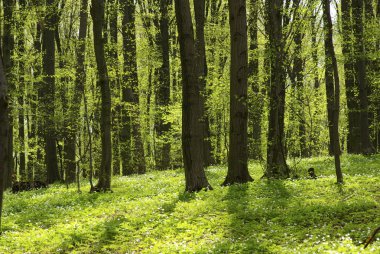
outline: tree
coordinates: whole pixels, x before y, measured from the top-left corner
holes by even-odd
[[[363,16],[363,0],[352,0],[353,33],[355,40],[354,44],[355,64],[355,77],[357,81],[358,85],[359,94],[358,99],[359,99],[360,117],[360,144],[359,142],[360,149],[361,154],[370,154],[374,152],[373,146],[370,141],[369,130],[368,98],[368,80],[366,68],[366,58],[365,51],[363,25],[364,27]]]
[[[277,0],[266,0],[266,29],[269,36],[269,47],[270,73],[269,102],[269,112],[267,142],[267,167],[264,175],[269,178],[288,178],[290,174],[289,168],[286,163],[286,157],[284,149],[284,123],[285,101],[285,75],[284,62],[285,58],[283,53],[284,48],[282,22],[282,7],[283,1]]]
[[[342,48],[343,54],[345,59],[344,64],[345,80],[346,94],[348,113],[347,117],[348,119],[347,149],[347,153],[360,153],[360,135],[359,130],[360,122],[359,107],[357,98],[355,90],[356,90],[355,77],[354,64],[353,43],[352,36],[351,1],[349,0],[342,0],[342,35],[343,39]]]
[[[19,173],[22,178],[27,179],[26,165],[25,146],[25,140],[24,135],[25,137],[24,105],[25,83],[24,73],[23,72],[25,68],[24,59],[19,60],[19,70],[20,72],[18,84],[19,84],[18,94],[19,114],[19,122],[18,124],[20,153],[19,154],[20,160]],[[24,33],[26,17],[26,0],[19,0],[20,9],[20,15],[18,23],[18,32],[19,30],[18,39],[18,51],[21,56],[25,57],[25,37]]]
[[[327,102],[328,120],[328,124],[330,136],[330,142],[332,142],[333,152],[335,161],[335,165],[337,180],[338,183],[343,183],[343,177],[341,169],[340,161],[340,157],[339,130],[339,117],[340,97],[339,76],[337,62],[333,42],[333,34],[331,17],[330,10],[330,0],[322,0],[323,10],[324,32],[325,58],[325,72],[326,94]]]
[[[14,66],[14,62],[12,57],[14,49],[13,20],[13,13],[15,5],[15,0],[3,1],[4,11],[4,24],[3,47],[3,51],[4,71],[5,75],[6,75],[9,87],[9,93],[12,93],[14,89],[14,77],[12,71]],[[8,158],[7,171],[5,175],[5,188],[11,187],[12,181],[12,176],[14,168],[13,157],[13,117],[11,111],[12,106],[10,106],[8,124],[9,124],[8,147],[7,145],[8,150],[6,150]]]
[[[182,75],[182,146],[185,171],[186,185],[186,191],[190,192],[199,191],[203,189],[210,189],[212,188],[207,179],[204,171],[203,150],[203,130],[201,110],[201,102],[200,93],[201,89],[196,64],[196,54],[193,28],[189,0],[175,0],[175,9],[179,38],[181,59]]]
[[[101,92],[101,133],[102,155],[99,176],[99,180],[96,187],[97,189],[105,192],[111,190],[111,168],[112,158],[111,135],[111,95],[106,61],[105,58],[104,42],[103,37],[104,13],[104,0],[92,0],[91,14],[93,21],[94,47],[97,66],[98,81],[97,82]]]
[[[80,14],[79,29],[79,35],[76,52],[76,76],[75,85],[71,102],[69,109],[68,120],[68,127],[65,146],[67,146],[66,151],[66,164],[65,168],[68,170],[72,170],[76,168],[76,145],[77,135],[79,127],[79,122],[78,115],[80,114],[80,110],[82,95],[84,92],[84,86],[86,82],[86,77],[84,61],[85,62],[86,43],[87,25],[88,16],[87,12],[88,6],[88,0],[81,0]],[[74,180],[72,176],[68,179],[70,183]]]
[[[260,87],[259,78],[259,68],[258,45],[258,12],[259,14],[258,1],[256,0],[250,0],[249,3],[248,32],[249,34],[249,52],[250,54],[248,66],[248,83],[252,90],[253,94],[252,102],[250,104],[250,108],[249,113],[250,117],[250,121],[252,125],[251,144],[250,143],[251,150],[250,157],[253,159],[261,159],[262,157],[261,147],[262,141],[261,142],[262,126],[261,122],[264,106],[263,99],[263,93]]]
[[[55,95],[55,39],[55,31],[57,19],[58,2],[54,0],[46,0],[46,11],[43,31],[42,35],[43,67],[43,82],[39,94],[41,106],[42,122],[42,128],[45,145],[45,160],[47,172],[47,182],[52,183],[60,179],[58,168],[56,145],[56,134],[54,118],[55,106],[54,107]]]
[[[170,168],[170,144],[168,135],[171,127],[169,123],[165,122],[163,118],[166,113],[167,115],[167,108],[170,103],[170,57],[169,28],[170,17],[169,16],[169,10],[170,0],[160,0],[158,8],[160,12],[159,19],[154,22],[159,30],[157,33],[155,41],[162,61],[160,68],[158,70],[158,80],[156,90],[156,97],[157,113],[155,121],[155,128],[159,142],[155,158],[157,168],[161,170]]]
[[[204,159],[205,166],[209,166],[212,160],[211,155],[211,149],[210,132],[209,119],[206,108],[206,103],[207,95],[206,86],[207,68],[206,53],[205,36],[204,32],[205,26],[205,0],[194,0],[194,9],[196,28],[196,39],[195,43],[197,64],[198,70],[199,82],[201,90],[201,113],[203,117],[202,121],[204,134],[204,139],[203,143]]]
[[[246,0],[229,0],[230,33],[231,45],[230,87],[230,127],[229,146],[228,169],[227,176],[222,185],[228,185],[236,183],[245,183],[253,180],[249,174],[248,167],[248,138],[247,134],[248,110],[247,100],[248,78],[248,57],[247,34]]]
[[[1,223],[3,200],[3,192],[5,188],[5,178],[7,170],[8,157],[7,151],[9,130],[8,119],[8,88],[5,75],[5,70],[3,64],[3,60],[0,56],[0,235],[1,233]]]
[[[123,54],[124,60],[123,77],[122,98],[123,105],[122,120],[122,126],[120,139],[121,147],[122,169],[123,175],[128,175],[134,173],[145,173],[146,169],[143,144],[141,134],[139,114],[139,100],[137,66],[136,39],[135,16],[135,5],[133,0],[122,0],[121,3],[123,10],[122,30],[123,40]],[[132,136],[134,139],[134,143],[132,143]],[[127,156],[130,152],[131,157]]]

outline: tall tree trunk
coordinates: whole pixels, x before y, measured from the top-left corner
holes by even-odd
[[[65,147],[67,152],[65,153],[66,157],[66,164],[65,168],[72,172],[76,167],[76,143],[78,130],[80,125],[78,116],[80,115],[80,107],[83,93],[86,81],[85,64],[84,66],[85,59],[86,45],[87,23],[88,17],[87,13],[88,5],[88,0],[81,0],[79,31],[79,36],[77,44],[76,53],[77,58],[75,87],[74,88],[73,95],[69,109],[68,120],[68,128]],[[71,175],[70,180],[70,182],[74,181]]]
[[[364,35],[363,28],[364,24],[363,19],[363,0],[352,0],[352,6],[353,28],[354,35],[355,41],[354,45],[355,61],[355,70],[356,80],[358,81],[359,95],[360,121],[360,152],[363,154],[372,154],[374,150],[370,141],[369,132],[368,109],[368,89],[366,67],[366,58],[364,44]]]
[[[348,113],[348,124],[347,147],[347,152],[356,154],[360,152],[360,134],[359,130],[360,122],[360,117],[359,110],[358,99],[356,95],[356,90],[354,65],[353,45],[352,34],[351,7],[351,0],[342,0],[342,26],[343,40],[342,49],[345,60],[344,63],[345,79],[346,93]]]
[[[248,137],[247,133],[248,121],[248,103],[247,99],[248,79],[248,56],[247,33],[246,0],[229,0],[229,13],[230,29],[231,51],[230,80],[230,129],[229,144],[228,167],[227,177],[222,185],[228,185],[236,183],[245,183],[253,180],[248,171]]]
[[[135,16],[135,5],[133,0],[122,0],[121,2],[123,10],[122,30],[123,38],[123,50],[124,64],[123,75],[122,100],[123,104],[122,123],[123,125],[120,139],[121,145],[122,169],[123,175],[134,173],[145,174],[146,167],[143,144],[141,133],[139,113],[140,109],[139,104],[139,94],[136,52],[136,39]],[[127,156],[126,156],[129,151],[132,155],[128,162]]]
[[[30,127],[28,131],[28,146],[35,149],[30,149],[28,155],[28,179],[33,179],[33,176],[37,173],[42,171],[42,164],[41,162],[42,158],[42,154],[41,150],[44,145],[40,145],[41,139],[44,137],[41,133],[41,118],[38,103],[41,83],[38,79],[41,75],[41,61],[39,57],[41,54],[42,47],[41,43],[42,27],[42,20],[41,15],[37,22],[36,26],[36,30],[35,39],[33,43],[35,54],[34,52],[34,56],[37,60],[33,67],[34,67],[34,71],[33,76],[34,80],[33,85],[34,91],[30,94],[29,101],[31,113],[32,116],[27,117],[30,123]]]
[[[303,80],[304,78],[303,71],[304,73],[304,61],[302,58],[302,43],[303,33],[302,29],[304,29],[301,22],[301,14],[299,10],[300,0],[294,0],[293,3],[293,7],[295,11],[293,22],[297,28],[295,28],[295,32],[294,39],[295,46],[293,64],[293,73],[295,89],[296,99],[296,113],[298,116],[298,131],[297,135],[299,139],[299,149],[301,157],[306,157],[310,156],[310,152],[307,145],[306,132],[306,128],[305,103],[305,92]]]
[[[3,1],[4,13],[4,24],[3,47],[3,51],[4,71],[8,81],[10,95],[14,90],[14,77],[12,71],[14,64],[12,59],[12,55],[14,50],[14,45],[13,24],[14,24],[13,17],[13,13],[15,5],[15,0]],[[7,153],[8,159],[8,164],[7,170],[5,176],[5,182],[4,184],[5,188],[9,188],[12,184],[12,176],[14,168],[13,157],[13,119],[11,111],[12,111],[12,105],[10,105],[8,110],[9,114],[8,122],[9,126]]]
[[[203,118],[202,121],[204,132],[204,143],[203,141],[204,160],[205,166],[209,166],[211,163],[211,147],[210,132],[209,119],[206,106],[207,94],[206,87],[207,79],[207,71],[206,50],[204,30],[205,24],[205,0],[194,0],[194,8],[196,28],[196,39],[195,43],[196,53],[196,59],[199,74],[199,81],[201,89],[201,103],[202,111],[201,113]]]
[[[284,46],[282,31],[282,0],[266,0],[266,7],[267,18],[266,23],[266,29],[269,35],[270,73],[271,73],[269,95],[269,117],[267,147],[267,166],[265,176],[269,178],[287,178],[290,176],[290,172],[286,162],[286,157],[284,149],[284,120],[285,98],[285,76],[284,61],[285,59],[283,50]]]
[[[109,7],[110,8],[109,15],[109,32],[110,36],[109,53],[109,59],[110,67],[114,74],[110,79],[110,87],[112,92],[112,96],[118,98],[120,94],[120,87],[118,61],[118,7],[118,0],[109,0]],[[120,175],[120,165],[119,142],[119,138],[120,134],[119,131],[120,109],[120,105],[117,101],[112,108],[112,152],[113,158],[112,169],[114,175]]]
[[[203,156],[203,130],[201,110],[201,89],[196,64],[196,54],[194,38],[194,34],[190,8],[189,0],[175,0],[175,9],[180,46],[182,74],[182,144],[186,184],[186,191],[189,192],[199,191],[203,189],[211,189],[205,174]]]
[[[24,114],[25,116],[24,107],[25,81],[24,74],[25,76],[25,69],[24,58],[19,63],[19,87],[18,91],[19,115],[18,133],[19,137],[19,145],[20,149],[19,154],[20,159],[19,174],[21,177],[21,179],[26,179],[28,178],[26,170],[25,142],[25,127]],[[25,40],[24,29],[26,17],[26,4],[25,0],[19,0],[20,19],[18,23],[19,27],[18,28],[19,32],[18,45],[18,50],[20,55],[23,56],[25,55]]]
[[[261,139],[262,129],[262,116],[264,107],[263,94],[262,90],[259,83],[259,68],[258,45],[258,0],[249,0],[249,6],[248,29],[250,41],[249,46],[249,52],[251,52],[249,59],[248,70],[248,83],[252,90],[253,94],[252,102],[250,103],[250,107],[249,113],[250,117],[250,121],[252,125],[251,144],[249,147],[251,147],[250,157],[257,160],[262,158],[262,154],[261,147],[262,143]]]
[[[167,115],[167,108],[170,103],[170,70],[169,51],[170,47],[169,40],[169,14],[168,9],[171,2],[167,0],[160,0],[159,10],[160,8],[159,31],[156,37],[156,43],[159,49],[161,56],[162,65],[160,67],[158,71],[158,84],[156,90],[156,97],[157,111],[155,127],[159,146],[156,150],[156,166],[159,170],[168,169],[170,166],[170,136],[169,138],[170,123],[165,123],[163,118],[166,113]]]
[[[93,23],[94,45],[98,76],[98,85],[101,91],[101,132],[102,154],[99,176],[99,180],[96,187],[98,190],[107,191],[111,190],[111,171],[112,155],[111,132],[111,95],[107,68],[105,56],[103,32],[104,16],[104,0],[92,0],[91,17],[92,15]]]
[[[334,49],[333,40],[333,34],[331,17],[330,10],[330,0],[322,0],[323,10],[324,30],[325,58],[325,71],[326,93],[327,102],[328,120],[329,129],[330,135],[330,139],[332,143],[335,162],[335,165],[337,180],[338,183],[343,183],[343,177],[341,169],[340,161],[340,157],[339,130],[339,118],[340,96],[339,77],[338,72],[338,68]]]
[[[54,0],[46,0],[46,5],[47,7],[42,38],[43,58],[43,72],[44,76],[41,88],[41,98],[40,98],[42,110],[42,123],[43,125],[42,130],[44,135],[45,147],[45,161],[47,172],[47,182],[50,183],[60,180],[57,162],[56,141],[56,133],[54,117],[55,108],[54,104],[55,98],[55,46],[54,33],[56,26],[57,18],[58,2]]]
[[[5,177],[7,170],[8,158],[7,154],[8,138],[9,133],[8,128],[9,128],[8,121],[8,88],[5,75],[5,69],[3,65],[3,60],[0,56],[0,235],[2,230],[1,227],[1,223],[3,200],[3,194],[5,187]],[[0,50],[1,53],[1,47]]]

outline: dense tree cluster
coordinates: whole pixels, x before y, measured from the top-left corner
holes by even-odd
[[[129,0],[3,0],[1,6],[0,127],[0,190],[12,186],[12,174],[19,181],[74,182],[83,177],[91,180],[91,190],[110,191],[112,175],[142,174],[149,170],[165,170],[184,166],[186,188],[189,192],[212,188],[206,179],[205,168],[210,165],[228,163],[228,170],[224,185],[252,181],[248,168],[249,159],[258,160],[264,164],[264,176],[270,178],[289,178],[295,174],[286,159],[330,154],[334,156],[338,182],[344,182],[339,160],[342,151],[367,155],[380,151],[380,28],[380,2],[372,0],[343,0],[333,3],[328,0],[227,0],[177,0],[173,1]],[[92,183],[94,177],[99,179],[96,185]]]

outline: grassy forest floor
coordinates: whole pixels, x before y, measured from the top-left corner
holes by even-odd
[[[365,157],[359,156],[343,156],[342,160],[345,182],[343,186],[336,185],[332,158],[323,157],[303,160],[296,165],[301,178],[297,180],[274,181],[260,180],[263,170],[259,164],[250,164],[250,171],[255,180],[253,183],[227,187],[220,187],[226,173],[226,167],[209,167],[206,174],[215,190],[193,194],[184,194],[184,177],[182,170],[161,172],[151,172],[145,175],[113,178],[113,193],[99,194],[88,194],[89,187],[86,181],[82,183],[83,194],[78,194],[73,184],[68,190],[62,185],[53,185],[46,189],[15,194],[7,192],[5,197],[3,225],[4,232],[0,239],[0,253],[194,253],[380,253],[380,241],[370,245],[365,251],[361,244],[374,228],[380,226],[380,156]],[[306,179],[306,169],[313,166],[320,177],[316,180]]]

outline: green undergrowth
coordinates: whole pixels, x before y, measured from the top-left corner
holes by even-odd
[[[89,187],[85,181],[82,182],[82,193],[78,194],[74,185],[67,189],[61,185],[51,185],[48,189],[12,194],[7,192],[5,196],[3,224],[3,233],[0,237],[0,253],[380,253],[380,242],[375,242],[364,251],[362,243],[372,230],[380,225],[380,156],[365,157],[361,156],[342,156],[342,162],[345,184],[336,185],[333,160],[327,157],[307,159],[292,162],[300,178],[296,180],[266,180],[260,179],[264,171],[259,164],[250,163],[250,171],[255,181],[249,184],[221,187],[227,168],[222,166],[207,168],[207,175],[214,190],[190,194],[184,193],[184,176],[182,170],[159,172],[150,172],[145,175],[114,178],[112,185],[113,193],[88,193]],[[307,167],[314,167],[319,178],[316,180],[306,179]]]

